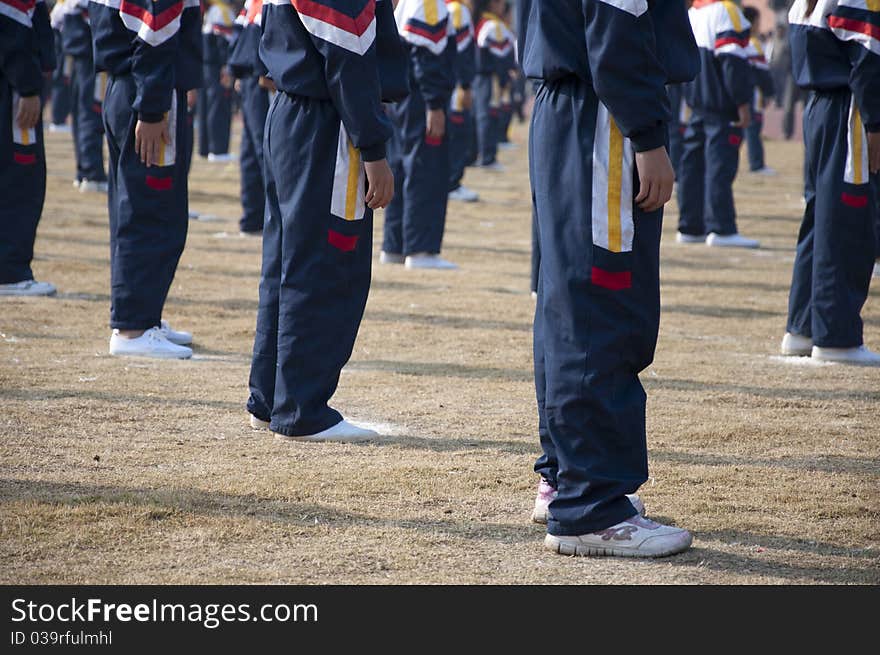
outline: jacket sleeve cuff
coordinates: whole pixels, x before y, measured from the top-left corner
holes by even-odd
[[[441,98],[434,98],[427,101],[427,105],[429,109],[434,110],[443,109],[447,105],[447,101]]]
[[[365,148],[361,148],[360,150],[362,158],[365,162],[369,162],[378,161],[386,158],[386,146],[384,142],[383,143]]]
[[[165,114],[163,113],[139,112],[138,116],[140,121],[146,123],[156,123],[161,122],[164,118]]]
[[[865,127],[866,131],[870,133],[880,132],[880,122],[878,122],[874,123],[866,124]]]
[[[636,152],[643,152],[655,149],[666,145],[667,135],[667,129],[665,124],[661,122],[654,126],[638,131],[630,137]]]

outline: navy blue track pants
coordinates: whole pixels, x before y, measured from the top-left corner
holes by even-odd
[[[0,72],[0,285],[34,279],[30,265],[32,260],[37,228],[42,212],[46,189],[46,165],[44,147],[42,118],[33,130],[21,130],[15,121],[18,97],[5,77]]]
[[[242,139],[239,159],[241,179],[241,194],[243,214],[240,220],[241,231],[254,232],[262,230],[265,211],[265,187],[263,177],[263,150],[264,128],[269,105],[268,91],[260,87],[256,76],[241,79],[242,117]]]
[[[161,155],[162,166],[147,167],[141,161],[134,148],[137,115],[132,109],[136,91],[133,79],[129,76],[110,78],[104,104],[104,123],[110,155],[108,201],[110,224],[111,270],[111,328],[132,330],[147,329],[160,325],[164,304],[185,245],[188,221],[187,179],[190,135],[186,122],[186,92],[175,91],[173,104],[168,116],[172,143],[165,146]]]
[[[805,147],[805,192],[806,206],[799,236],[789,301],[788,331],[811,338],[816,346],[846,348],[861,346],[863,325],[859,314],[867,298],[875,255],[879,184],[877,177],[869,175],[866,136],[858,109],[852,105],[849,90],[811,95],[803,116]]]
[[[633,150],[589,85],[573,78],[541,86],[537,95],[530,138],[530,167],[540,254],[540,266],[534,330],[535,381],[539,418],[539,435],[543,451],[534,468],[559,491],[550,507],[549,534],[576,535],[605,529],[636,514],[625,494],[635,492],[647,478],[645,417],[646,395],[637,375],[653,360],[660,317],[659,256],[662,210],[645,215],[632,202],[638,191]]]
[[[729,235],[737,233],[733,188],[739,162],[739,149],[744,137],[742,129],[731,125],[729,121],[719,118],[694,114],[686,126],[681,147],[681,157],[678,167],[678,189],[677,194],[680,210],[679,231],[685,234],[702,236],[711,232],[721,235]]]
[[[76,167],[76,178],[80,180],[105,181],[107,177],[104,168],[103,152],[104,134],[102,115],[102,108],[108,77],[106,73],[95,73],[92,57],[74,57],[73,62],[73,81],[72,85],[74,102],[72,114],[72,130],[75,149]]]
[[[337,388],[340,372],[351,355],[367,299],[371,279],[372,211],[364,205],[365,175],[359,152],[353,147],[331,102],[278,93],[269,108],[264,145],[267,213],[263,233],[263,261],[247,411],[261,420],[269,420],[272,431],[291,436],[309,435],[328,429],[340,421],[342,416],[327,404]]]

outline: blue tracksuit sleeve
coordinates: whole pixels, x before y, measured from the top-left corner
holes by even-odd
[[[442,109],[449,103],[454,86],[454,70],[455,45],[449,34],[450,29],[447,9],[442,0],[401,0],[395,15],[403,38],[411,45],[410,56],[413,77],[429,109]]]
[[[723,82],[729,96],[737,106],[750,103],[755,83],[755,79],[748,58],[748,48],[750,40],[750,25],[738,6],[727,0],[721,3],[725,10],[716,12],[713,26],[715,38],[714,53],[720,64]]]
[[[664,146],[666,142],[666,125],[672,116],[665,88],[667,74],[658,56],[653,22],[646,0],[582,0],[585,19],[587,54],[594,88],[600,100],[607,108],[624,135],[631,139],[636,151],[641,152]]]
[[[135,35],[130,69],[136,85],[136,93],[132,108],[138,112],[139,119],[145,122],[160,122],[171,107],[173,91],[175,87],[175,63],[179,53],[179,30],[184,4],[183,0],[122,0],[119,13],[125,27]]]
[[[42,78],[37,50],[36,37],[33,29],[32,18],[35,4],[32,0],[23,2],[19,0],[0,0],[0,68],[2,74],[19,95],[26,97],[36,95],[42,89]]]
[[[839,0],[838,5],[828,18],[828,25],[837,38],[844,42],[852,66],[849,83],[867,131],[872,132],[880,131],[880,10],[868,9],[872,5],[864,0]]]
[[[450,7],[450,18],[452,22],[452,31],[456,46],[456,53],[454,67],[455,84],[464,89],[470,89],[476,73],[476,60],[474,27],[472,17],[467,7],[460,3],[453,3]]]
[[[353,144],[360,151],[364,161],[375,161],[385,158],[385,145],[391,134],[390,123],[381,105],[381,87],[375,40],[376,0],[291,0],[312,42],[324,61],[324,75],[331,99]]]

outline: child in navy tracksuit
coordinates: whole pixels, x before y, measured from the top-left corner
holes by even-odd
[[[395,26],[391,0],[268,0],[264,3],[260,57],[278,90],[267,115],[264,157],[267,211],[263,232],[263,262],[258,315],[247,405],[253,427],[267,427],[280,436],[306,441],[358,441],[376,434],[349,423],[327,404],[335,391],[341,370],[351,355],[370,287],[373,208],[386,206],[394,192],[394,180],[384,156],[392,129],[381,102],[400,100],[406,93],[406,62]],[[437,184],[445,192],[445,178]]]
[[[406,99],[387,108],[395,131],[389,146],[389,161],[395,176],[396,190],[394,199],[385,212],[383,247],[380,259],[383,263],[404,263],[407,268],[451,269],[456,267],[439,256],[445,226],[450,172],[450,142],[448,136],[446,112],[453,92],[456,43],[450,36],[449,17],[444,0],[400,0],[395,10],[395,20],[409,51],[411,95]]]
[[[765,56],[763,47],[757,33],[757,26],[760,16],[758,10],[753,7],[745,7],[742,11],[752,26],[752,32],[749,45],[746,50],[748,59],[751,66],[755,83],[751,108],[751,122],[745,130],[745,136],[748,154],[749,168],[751,172],[763,175],[775,175],[776,171],[765,164],[765,156],[761,134],[764,123],[764,109],[769,98],[774,95],[774,89],[773,78]]]
[[[63,37],[64,51],[73,60],[72,91],[74,100],[72,129],[76,163],[76,175],[74,185],[82,191],[107,191],[107,177],[104,169],[103,152],[104,135],[102,117],[102,105],[107,82],[106,72],[96,73],[93,59],[88,0],[68,0],[65,6]]]
[[[52,77],[51,94],[51,123],[49,127],[50,132],[67,132],[71,130],[66,124],[67,119],[71,112],[72,93],[71,89],[72,75],[72,58],[65,55],[63,48],[62,32],[66,10],[65,5],[66,0],[59,0],[53,7],[50,13],[50,23],[53,31],[56,59],[56,67]]]
[[[473,202],[480,199],[475,192],[461,184],[473,147],[472,141],[473,131],[473,99],[472,86],[475,74],[475,45],[473,19],[469,9],[465,4],[457,0],[445,0],[456,45],[455,68],[455,89],[452,95],[448,116],[448,136],[450,152],[450,166],[449,199]]]
[[[210,161],[225,162],[232,158],[229,152],[233,95],[232,80],[227,65],[234,34],[234,14],[232,8],[222,0],[210,0],[204,15],[202,28],[203,40],[203,87],[199,95],[198,111],[199,119],[199,153]]]
[[[241,197],[243,213],[239,223],[241,235],[258,236],[262,234],[265,209],[265,191],[262,172],[264,127],[269,105],[269,91],[260,85],[260,79],[265,73],[265,69],[259,57],[259,44],[261,36],[262,0],[248,0],[236,22],[242,26],[230,55],[228,65],[233,76],[240,80],[239,85],[242,104],[242,133],[239,159],[241,178]]]
[[[860,311],[867,297],[875,257],[880,163],[880,11],[874,3],[857,0],[797,0],[790,10],[789,17],[794,74],[797,85],[812,92],[804,112],[806,210],[799,234],[789,305],[787,331],[781,348],[785,355],[811,355],[814,359],[880,366],[880,356],[864,347]]]
[[[499,16],[505,9],[505,0],[477,0],[474,4],[474,15],[477,50],[476,76],[473,83],[474,95],[474,109],[477,128],[478,153],[477,160],[478,165],[499,171],[504,169],[496,160],[502,120],[501,111],[502,95],[509,83],[510,58],[514,48],[509,32]]]
[[[31,267],[36,232],[45,199],[46,167],[41,116],[44,72],[52,69],[54,45],[46,7],[41,0],[0,0],[0,296],[53,295],[56,287],[48,283],[35,281]]]
[[[698,59],[682,2],[648,3],[644,0],[526,0],[520,4],[520,50],[525,75],[540,82],[533,113],[530,140],[530,171],[540,254],[534,334],[535,374],[542,455],[534,467],[542,477],[532,519],[547,523],[546,546],[555,552],[573,555],[663,556],[685,550],[691,543],[690,533],[642,518],[643,506],[634,493],[647,478],[645,395],[637,374],[652,361],[659,327],[659,250],[663,204],[671,197],[674,175],[665,149],[670,111],[666,84],[686,81],[696,74]]]
[[[201,85],[200,10],[198,0],[127,0],[121,4],[105,0],[91,0],[89,12],[96,69],[109,74],[103,114],[109,152],[109,201],[111,264],[111,354],[167,358],[189,358],[193,352],[185,345],[193,339],[188,333],[174,331],[162,318],[163,308],[186,240],[188,216],[187,181],[189,134],[186,124],[187,92]]]
[[[684,92],[685,101],[692,110],[684,135],[678,173],[678,199],[680,211],[678,238],[679,243],[705,243],[710,246],[756,248],[759,242],[738,235],[732,185],[736,175],[744,129],[750,123],[750,105],[754,88],[753,77],[746,50],[749,44],[750,26],[738,6],[729,0],[696,0],[688,13],[700,55],[701,69],[695,80],[685,85]]]

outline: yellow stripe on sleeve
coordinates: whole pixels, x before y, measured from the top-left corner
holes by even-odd
[[[741,20],[741,13],[738,7],[734,3],[727,0],[723,0],[723,4],[730,18],[736,32],[741,32],[743,28]]]
[[[437,0],[425,0],[424,5],[425,20],[427,24],[432,26],[438,23],[438,13]]]

